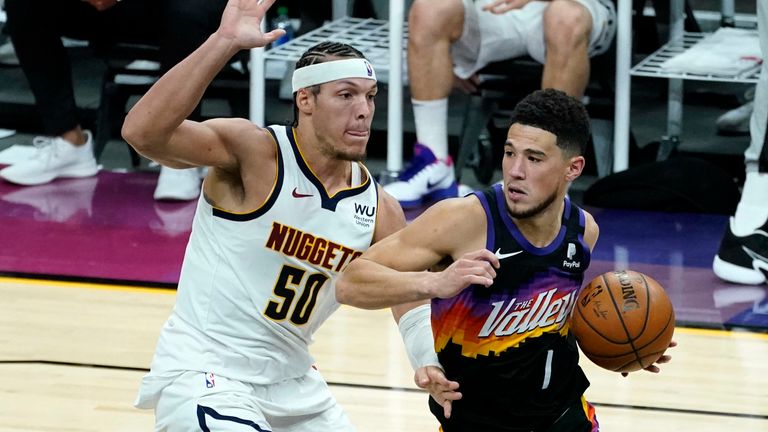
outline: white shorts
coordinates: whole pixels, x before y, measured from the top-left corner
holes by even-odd
[[[256,385],[201,372],[184,372],[172,378],[146,375],[142,381],[140,392],[135,404],[139,408],[155,408],[156,423],[155,432],[196,432],[209,430],[220,432],[252,432],[263,431],[284,432],[329,431],[351,432],[355,430],[345,413],[337,403],[319,372],[313,368],[302,377],[270,385]]]
[[[494,0],[463,0],[465,16],[462,36],[452,45],[451,50],[454,66],[454,73],[460,78],[466,79],[490,63],[528,55],[540,63],[544,63],[546,51],[543,28],[543,12],[551,1],[532,1],[520,9],[512,10],[503,14],[495,14],[483,11],[482,7]],[[588,9],[593,23],[589,41],[589,57],[605,52],[609,48],[615,34],[616,26],[616,11],[611,0],[574,0]]]

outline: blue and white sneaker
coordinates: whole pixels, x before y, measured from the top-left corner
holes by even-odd
[[[458,187],[455,177],[453,161],[449,155],[446,159],[437,159],[432,151],[422,144],[416,143],[414,147],[414,156],[409,165],[398,177],[396,181],[384,186],[385,191],[397,199],[404,208],[410,208],[419,206],[425,202],[432,202],[458,196]]]

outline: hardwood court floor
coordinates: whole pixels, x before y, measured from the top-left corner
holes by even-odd
[[[152,431],[153,413],[131,407],[140,377],[149,365],[158,333],[173,304],[175,291],[0,278],[0,427],[0,431]],[[681,345],[673,350],[674,361],[664,367],[661,374],[636,373],[627,378],[599,369],[583,359],[582,364],[593,385],[586,396],[597,406],[602,431],[683,431],[712,432],[726,430],[768,432],[768,335],[762,334],[677,328],[675,338]],[[397,330],[388,311],[365,311],[343,306],[321,329],[312,348],[318,364],[336,396],[360,431],[437,431],[437,426],[426,406],[427,395],[417,390]]]

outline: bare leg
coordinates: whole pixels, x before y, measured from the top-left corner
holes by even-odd
[[[585,7],[573,1],[562,0],[551,3],[544,12],[544,26],[546,49],[546,58],[542,80],[542,88],[553,88],[561,90],[574,97],[579,97],[583,96],[590,75],[590,65],[588,53],[589,36],[592,28],[591,16]]]
[[[452,161],[448,153],[448,99],[453,83],[453,66],[450,54],[451,43],[460,37],[463,29],[464,11],[462,0],[415,0],[409,12],[409,26],[408,59],[410,86],[417,142],[414,146],[414,156],[408,168],[398,176],[398,180],[385,186],[385,190],[405,207],[418,206],[427,201],[456,196],[458,192]]]
[[[447,97],[451,92],[453,80],[452,63],[450,52],[451,43],[458,39],[461,35],[463,26],[464,12],[461,0],[416,0],[410,9],[409,16],[408,62],[411,93],[413,98],[419,100],[433,100]]]

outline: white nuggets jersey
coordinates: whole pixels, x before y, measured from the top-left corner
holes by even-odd
[[[212,207],[202,196],[199,201],[183,263],[176,305],[161,333],[150,375],[168,375],[180,370],[207,372],[255,384],[268,384],[304,375],[314,362],[307,349],[316,330],[340,306],[335,297],[335,282],[341,271],[372,244],[377,214],[377,187],[370,174],[362,164],[352,163],[353,187],[330,196],[308,166],[298,148],[293,130],[282,126],[268,128],[278,143],[277,177],[272,193],[260,209],[244,214],[234,214]],[[360,185],[361,169],[368,175]]]

